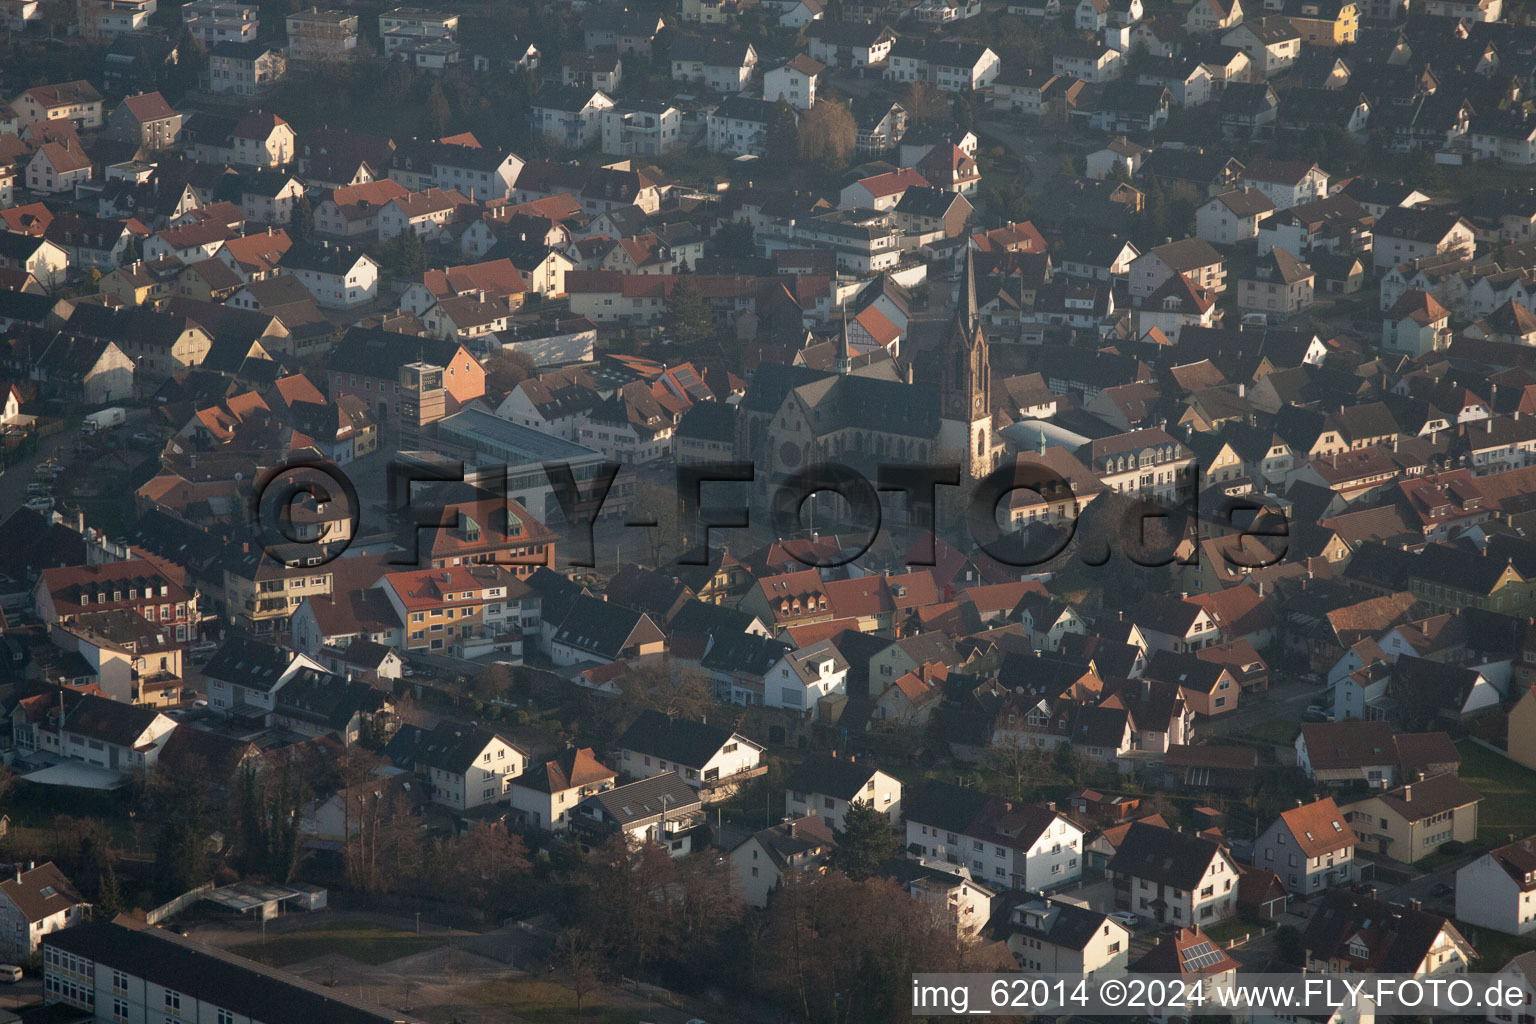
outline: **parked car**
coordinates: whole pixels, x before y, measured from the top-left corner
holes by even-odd
[[[133,442],[152,444],[156,442],[155,436],[147,432],[138,432],[132,435]]]
[[[1320,706],[1316,705],[1311,705],[1302,713],[1302,721],[1309,723],[1324,723],[1332,720],[1332,716]]]
[[[1134,913],[1130,911],[1116,911],[1108,915],[1110,919],[1130,929],[1135,929],[1140,922],[1140,918]]]
[[[34,497],[25,502],[25,507],[32,511],[41,512],[46,512],[51,511],[54,507],[54,499],[50,497]]]
[[[1445,882],[1441,882],[1433,886],[1430,891],[1431,898],[1440,899],[1445,898],[1454,894],[1455,890],[1453,886]]]

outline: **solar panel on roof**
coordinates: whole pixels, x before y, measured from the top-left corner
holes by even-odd
[[[1225,954],[1208,941],[1202,941],[1181,951],[1182,966],[1185,971],[1201,971],[1222,961]]]

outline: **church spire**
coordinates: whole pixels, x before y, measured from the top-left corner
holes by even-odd
[[[980,305],[978,301],[973,250],[967,246],[965,268],[951,331],[951,342],[969,350],[982,339]]]
[[[960,308],[957,312],[957,316],[968,333],[974,330],[980,318],[980,311],[977,296],[974,262],[974,250],[967,244],[966,262]]]

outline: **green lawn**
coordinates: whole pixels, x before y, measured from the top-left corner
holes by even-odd
[[[1473,971],[1492,973],[1499,971],[1513,957],[1536,948],[1536,939],[1509,935],[1484,928],[1476,930],[1477,938],[1476,943],[1477,955],[1472,964]]]
[[[325,929],[271,936],[264,942],[259,940],[230,947],[230,951],[268,965],[282,967],[336,953],[363,963],[378,965],[444,945],[441,936],[420,936],[413,933],[384,928],[362,922],[337,924]]]
[[[1482,794],[1484,799],[1479,807],[1478,841],[1485,845],[1503,845],[1511,833],[1520,838],[1536,832],[1536,773],[1470,741],[1461,741],[1457,746],[1462,759],[1460,774],[1461,779]]]
[[[1271,719],[1252,727],[1250,738],[1280,746],[1291,746],[1300,732],[1300,721],[1289,719]]]
[[[577,1018],[575,996],[571,990],[553,981],[525,977],[485,983],[463,993],[470,1001],[463,1009],[496,1008],[511,1012],[533,1024],[568,1024],[579,1021],[583,1024],[631,1024],[644,1017],[633,1009],[625,1009],[601,1003],[602,993],[589,993],[585,998],[581,1016]],[[454,1018],[453,1011],[460,1007],[441,1007],[446,1015],[439,1018],[446,1023]]]

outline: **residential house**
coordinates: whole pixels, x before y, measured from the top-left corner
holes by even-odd
[[[1456,871],[1456,918],[1468,924],[1512,935],[1524,935],[1536,929],[1536,837],[1526,837],[1491,850]]]
[[[216,93],[232,93],[238,96],[253,97],[262,95],[287,77],[287,59],[281,52],[263,43],[226,41],[217,43],[209,49],[208,89]]]
[[[801,53],[784,64],[767,72],[763,80],[763,100],[771,102],[783,101],[800,110],[809,110],[815,102],[818,82],[827,69],[821,61]]]
[[[1326,894],[1302,937],[1305,969],[1308,973],[1353,974],[1454,975],[1468,973],[1474,950],[1453,924],[1441,915],[1414,907],[1388,903],[1373,896],[1338,890]]]
[[[511,781],[510,800],[513,809],[522,813],[527,823],[535,827],[557,832],[568,829],[570,815],[584,799],[598,792],[613,788],[617,779],[617,773],[600,762],[590,748],[568,747],[553,759],[532,766]]]
[[[416,772],[429,784],[432,801],[459,811],[467,811],[490,804],[503,803],[509,794],[512,782],[528,765],[529,755],[527,751],[501,734],[482,728],[457,725],[445,720],[430,730],[412,725],[403,725],[386,747],[385,753],[397,767]]]
[[[1275,203],[1262,191],[1251,186],[1217,195],[1199,206],[1196,211],[1196,237],[1215,245],[1234,246],[1251,244],[1258,236],[1261,224],[1275,213]]]
[[[796,767],[786,780],[786,814],[796,818],[808,815],[820,816],[832,830],[842,831],[849,806],[857,801],[883,813],[895,828],[901,822],[902,783],[867,762],[858,762],[855,757],[838,758],[834,755],[813,755]]]
[[[10,105],[15,111],[20,124],[54,121],[69,121],[77,131],[96,129],[103,127],[103,98],[90,83],[82,80],[37,86],[22,92]]]
[[[1248,18],[1221,36],[1222,45],[1239,48],[1249,57],[1251,70],[1259,81],[1263,81],[1289,69],[1300,56],[1302,36],[1289,17],[1267,16],[1258,18]]]
[[[643,779],[674,773],[692,789],[720,790],[758,774],[764,747],[727,728],[679,718],[673,719],[658,711],[646,710],[635,720],[616,743],[620,768],[628,776]]]
[[[674,857],[685,856],[694,849],[698,827],[704,824],[703,804],[697,791],[685,783],[677,772],[671,771],[598,792],[584,799],[570,818],[570,829],[588,849],[598,846],[611,835],[622,832],[633,844],[656,843]]]
[[[1411,864],[1437,852],[1449,842],[1468,844],[1476,841],[1481,795],[1454,774],[1441,774],[1408,782],[1394,789],[1345,804],[1342,810],[1364,847],[1382,857]]]
[[[985,884],[1038,891],[1066,884],[1082,877],[1084,830],[1048,805],[1015,805],[972,789],[930,780],[906,790],[902,796],[906,830],[905,847],[911,856],[965,867],[973,878]]]
[[[1262,870],[1275,872],[1295,895],[1306,897],[1333,886],[1348,884],[1353,878],[1354,854],[1358,841],[1344,814],[1330,797],[1284,811],[1257,839],[1254,849],[1254,864]]]
[[[736,876],[737,890],[746,904],[760,909],[766,908],[772,894],[791,872],[819,872],[825,869],[837,845],[826,819],[816,816],[804,816],[785,821],[755,833],[730,850],[728,855]]]
[[[14,964],[35,955],[44,936],[84,923],[88,915],[88,906],[62,871],[52,861],[23,869],[18,865],[12,876],[0,881],[0,954]]]
[[[1245,277],[1239,280],[1238,295],[1238,308],[1242,311],[1289,316],[1313,305],[1315,273],[1311,267],[1283,249],[1273,248],[1255,265],[1253,278]]]
[[[1238,867],[1222,843],[1207,836],[1183,832],[1138,821],[1132,823],[1105,869],[1114,886],[1116,906],[1158,923],[1186,927],[1197,924],[1206,927],[1233,918],[1237,912]]]
[[[1107,914],[1073,902],[1042,897],[1031,897],[1015,905],[1009,915],[1006,941],[1021,970],[1027,973],[1056,974],[1094,978],[1124,977],[1129,962],[1130,930]]]
[[[158,91],[126,97],[113,111],[106,121],[107,131],[116,138],[135,143],[146,149],[156,151],[168,149],[174,145],[181,130],[183,116],[169,105]]]

